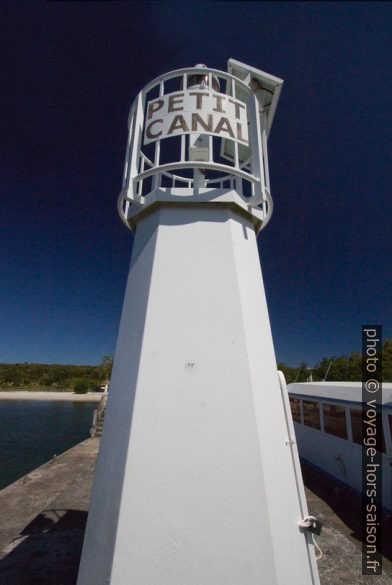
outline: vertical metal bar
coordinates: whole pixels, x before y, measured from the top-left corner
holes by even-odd
[[[232,141],[234,142],[234,168],[238,169],[239,167],[239,151],[238,144],[236,141]],[[239,194],[239,195],[243,195],[242,181],[243,180],[236,176],[235,181],[235,188]],[[232,95],[233,99],[236,99],[236,85],[234,79],[232,82]]]
[[[137,99],[137,103],[134,127],[134,138],[131,151],[130,170],[130,174],[132,182],[131,189],[131,198],[133,193],[133,190],[137,191],[137,187],[134,183],[134,178],[138,173],[138,168],[139,160],[141,149],[142,135],[144,115],[144,101],[143,92],[140,92]]]
[[[132,106],[129,118],[130,118],[129,129],[129,144],[126,155],[126,164],[124,170],[124,182],[123,187],[129,190],[130,182],[130,177],[132,180],[132,172],[134,168],[134,162],[136,155],[134,144],[135,146],[136,127],[137,105],[134,103]],[[132,196],[132,182],[131,187],[130,193],[127,194]]]
[[[145,160],[143,156],[140,156],[140,173],[143,173],[144,171],[145,164]],[[142,194],[143,183],[143,179],[138,182],[138,194],[140,198]]]
[[[323,432],[324,432],[324,422],[323,409],[323,405],[321,401],[316,402],[317,405],[318,403],[319,409],[319,413],[320,427],[320,431]]]
[[[234,143],[234,164],[235,168],[239,169],[239,150],[238,143],[237,141],[233,141]]]
[[[262,154],[263,158],[264,180],[265,187],[270,191],[269,166],[268,168],[268,152],[267,145],[266,132],[267,131],[263,130],[262,137],[263,152]]]
[[[160,159],[160,140],[159,138],[156,142],[155,148],[154,159],[154,167],[159,167]],[[155,189],[159,187],[159,182],[160,176],[159,178],[159,173],[156,173],[153,178],[153,182],[152,186],[154,190]]]
[[[154,164],[155,167],[159,167],[160,163],[161,142],[162,141],[158,139],[156,143],[155,149]],[[161,185],[161,179],[162,175],[158,172],[153,176],[153,180],[152,185],[153,190],[158,189]],[[164,80],[159,81],[159,97],[162,97],[164,94]]]
[[[158,139],[155,149],[155,154],[154,165],[157,169],[160,165],[161,145],[161,140]],[[152,190],[158,189],[161,185],[161,179],[162,175],[157,171],[153,177],[152,184]],[[161,79],[159,89],[159,97],[163,97],[165,88],[163,79],[162,81]]]
[[[133,118],[132,116],[128,137],[126,151],[124,167],[123,182],[123,188],[128,187],[129,183],[129,161],[130,149],[133,133],[132,134],[133,124]]]
[[[160,160],[160,145],[161,141],[162,140],[158,139],[155,146],[154,166],[159,166]]]
[[[242,178],[239,177],[235,177],[235,186],[236,190],[240,196],[243,196],[243,191]]]
[[[184,162],[185,160],[186,142],[186,136],[187,135],[183,134],[181,136],[181,162]]]
[[[235,169],[239,169],[239,151],[238,142],[233,140],[234,144],[234,167]],[[241,197],[243,194],[242,178],[236,177],[235,180],[235,186],[236,190]],[[234,100],[236,97],[236,85],[234,80],[233,79],[232,86],[232,96]]]
[[[209,162],[214,162],[213,144],[213,137],[214,136],[210,135],[208,137],[209,156]]]
[[[259,204],[263,201],[265,181],[263,158],[263,151],[262,130],[261,126],[257,100],[256,96],[254,95],[250,99],[248,103],[251,118],[250,129],[250,136],[249,136],[251,148],[251,172],[255,177],[259,179],[259,183],[254,188],[253,202]]]
[[[349,442],[353,442],[353,436],[352,431],[351,418],[350,407],[346,406],[345,407],[346,426],[347,432],[347,439]]]

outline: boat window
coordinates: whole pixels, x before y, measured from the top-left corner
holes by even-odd
[[[351,419],[351,423],[353,439],[354,443],[362,444],[362,409],[352,408],[350,409]],[[381,437],[382,441],[381,450],[385,453],[386,451],[385,446],[384,433],[383,431]],[[380,424],[380,420],[381,414],[377,411],[376,418],[376,425]]]
[[[291,397],[289,397],[291,409],[293,420],[297,422],[301,422],[300,403],[300,399]]]
[[[304,399],[303,404],[304,420],[304,424],[310,427],[315,428],[320,430],[320,418],[319,403],[312,401],[305,401]]]
[[[325,432],[344,439],[347,439],[347,432],[345,410],[343,406],[328,404],[323,404],[324,430]]]

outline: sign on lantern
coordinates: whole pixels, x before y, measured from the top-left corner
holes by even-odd
[[[247,105],[243,102],[224,94],[211,91],[184,90],[184,91],[167,94],[148,102],[147,107],[147,115],[144,138],[144,145],[160,139],[183,134],[209,134],[234,140],[247,146],[249,141],[248,134]]]

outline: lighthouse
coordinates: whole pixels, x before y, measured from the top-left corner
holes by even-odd
[[[268,168],[267,144],[283,80],[231,59],[226,73],[203,65],[172,71],[153,80],[138,94],[130,110],[123,185],[117,204],[121,219],[134,233],[131,263],[122,312],[109,395],[77,585],[319,585],[319,581],[285,381],[278,376],[256,239],[271,218],[272,208]]]

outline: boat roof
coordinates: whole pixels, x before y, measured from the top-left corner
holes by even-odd
[[[289,394],[296,394],[320,399],[335,400],[362,403],[362,382],[307,382],[305,383],[294,383],[288,384],[288,390]],[[392,383],[382,383],[382,404],[386,406],[392,406]]]

